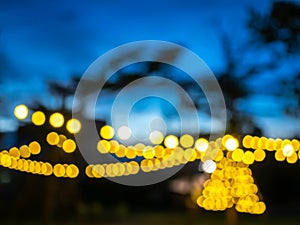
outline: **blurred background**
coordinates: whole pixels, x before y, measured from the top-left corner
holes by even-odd
[[[26,104],[31,111],[41,110],[48,116],[58,110],[70,119],[74,93],[80,78],[91,63],[110,49],[129,42],[143,40],[162,40],[174,42],[187,47],[201,57],[216,76],[224,94],[227,110],[227,132],[239,138],[248,134],[273,138],[300,139],[300,122],[300,1],[247,1],[245,0],[212,1],[175,0],[157,1],[116,0],[108,1],[26,1],[1,1],[0,14],[0,141],[1,151],[37,140],[46,147],[44,138],[51,129],[50,125],[35,128],[29,120],[19,121],[14,117],[14,108],[20,104]],[[0,224],[195,224],[230,224],[228,212],[211,212],[203,210],[191,201],[189,192],[176,187],[179,181],[189,188],[201,174],[196,163],[191,163],[171,178],[158,184],[142,187],[123,186],[104,179],[89,179],[82,171],[76,179],[68,179],[37,176],[0,167]],[[300,202],[298,181],[300,176],[298,163],[277,162],[272,154],[267,156],[264,162],[251,165],[253,175],[267,206],[267,211],[262,215],[235,214],[237,224],[299,224]],[[114,98],[123,87],[136,79],[154,74],[175,81],[187,91],[197,107],[199,118],[203,127],[201,135],[208,135],[210,118],[208,106],[203,93],[183,72],[164,64],[147,62],[132,65],[117,72],[105,85],[96,107],[96,122],[99,127],[110,122],[110,112]],[[175,134],[179,118],[174,107],[165,101],[149,97],[132,108],[134,132],[141,135],[149,135],[140,128],[146,126],[145,119],[163,117],[167,128],[166,133]],[[53,162],[74,163],[83,171],[86,164],[79,151],[66,156],[49,149],[35,159]],[[185,103],[178,100],[176,107],[189,108]],[[67,134],[67,130],[61,129],[61,133]],[[157,87],[158,92],[165,91]]]

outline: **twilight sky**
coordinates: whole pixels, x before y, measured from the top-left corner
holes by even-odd
[[[127,1],[115,0],[60,1],[8,0],[1,1],[0,14],[0,60],[1,96],[4,100],[4,110],[0,115],[0,126],[4,129],[12,124],[7,121],[12,121],[11,116],[13,107],[20,103],[29,103],[36,99],[42,100],[48,106],[54,106],[55,102],[48,94],[45,81],[57,80],[65,83],[74,74],[81,75],[94,60],[107,51],[122,44],[134,41],[153,39],[171,41],[182,44],[190,49],[200,56],[215,73],[223,69],[223,55],[220,43],[220,35],[224,32],[231,35],[232,43],[239,45],[248,35],[244,25],[247,18],[247,10],[252,7],[262,12],[266,11],[270,5],[271,0],[264,1],[252,0],[232,0],[224,1],[212,0],[208,1],[200,0],[167,0],[163,1],[157,0],[146,1],[132,0]],[[276,136],[282,134],[273,129],[274,117],[268,118],[262,116],[259,120],[265,126],[270,135]],[[253,104],[254,109],[266,104],[274,111],[277,106],[271,101],[259,97],[248,104]],[[280,127],[281,121],[276,120]],[[287,130],[292,129],[287,126]]]

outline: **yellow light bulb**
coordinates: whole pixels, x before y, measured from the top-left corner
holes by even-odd
[[[21,157],[25,158],[29,158],[31,154],[28,146],[26,145],[22,145],[24,146],[21,146],[19,150],[20,152]]]
[[[278,161],[284,161],[286,157],[283,155],[283,153],[282,149],[278,149],[275,154],[275,159]]]
[[[44,113],[40,111],[37,111],[33,113],[31,119],[33,124],[37,126],[40,126],[44,124],[46,119],[46,118]]]
[[[254,152],[246,151],[244,155],[243,160],[244,163],[249,165],[254,163],[255,157],[253,153]]]
[[[298,158],[298,156],[296,152],[293,152],[293,154],[291,156],[287,157],[287,162],[292,164],[297,162]]]
[[[264,160],[266,156],[266,154],[264,150],[260,149],[256,149],[254,152],[255,160],[256,161],[260,162]]]
[[[62,177],[64,176],[66,171],[64,166],[60,164],[56,164],[54,167],[53,171],[55,176],[58,177]]]
[[[153,147],[148,146],[148,147],[145,148],[143,152],[143,155],[145,159],[152,159],[155,155],[155,151]]]
[[[80,132],[81,128],[81,124],[79,120],[74,118],[72,119],[71,119],[67,122],[66,127],[69,133],[75,134],[79,132]]]
[[[29,146],[29,151],[32,153],[30,154],[36,155],[40,153],[41,149],[41,147],[39,143],[35,141],[34,141],[30,143]]]
[[[17,119],[22,120],[26,119],[28,115],[28,107],[26,105],[22,104],[17,106],[16,106],[14,110],[14,114]]]
[[[85,173],[89,178],[93,178],[94,176],[92,172],[93,170],[93,165],[88,165],[85,169]]]
[[[58,134],[55,132],[51,132],[47,135],[46,139],[48,143],[48,144],[52,145],[56,145],[58,144],[60,139]]]
[[[57,128],[61,127],[64,123],[64,117],[61,113],[57,112],[55,113],[54,113],[50,116],[49,121],[51,125],[55,128]]]
[[[100,136],[105,139],[111,139],[113,138],[115,133],[114,128],[108,125],[104,125],[106,126],[101,127],[100,132]]]
[[[196,142],[195,144],[195,148],[200,152],[204,152],[208,149],[209,145],[208,140],[207,140],[203,138],[199,138]]]
[[[68,139],[64,141],[62,146],[64,151],[67,153],[71,153],[75,151],[76,147],[76,143],[71,139]]]
[[[4,154],[3,156],[2,154],[0,161],[1,161],[1,165],[5,167],[7,167],[11,166],[11,163],[12,161],[10,156],[6,154]]]
[[[43,174],[46,176],[50,176],[53,172],[53,168],[51,164],[47,162],[43,164],[44,169]]]
[[[67,176],[71,178],[74,178],[78,176],[79,172],[79,170],[77,166],[73,164],[69,165],[68,164],[66,171]]]
[[[110,153],[114,153],[118,151],[120,147],[119,143],[118,142],[114,140],[111,140],[109,141],[110,145]]]
[[[21,158],[20,157],[20,152],[18,148],[14,147],[12,147],[9,151],[10,156],[15,157],[17,159]]]
[[[232,159],[237,162],[239,162],[243,160],[244,155],[244,151],[241,149],[235,149],[232,153]]]
[[[154,147],[155,151],[155,157],[158,158],[163,158],[164,154],[165,154],[165,150],[163,146],[159,145],[158,145]]]
[[[179,143],[178,142],[178,138],[176,136],[172,135],[169,135],[165,138],[164,143],[166,147],[171,149],[177,147]]]
[[[180,137],[180,143],[182,147],[186,148],[190,148],[194,143],[194,138],[190,135],[186,134]]]
[[[111,148],[111,146],[110,142],[109,142],[106,140],[100,140],[99,142],[98,140],[97,147],[97,151],[98,149],[99,153],[104,154],[109,152]]]
[[[293,155],[294,151],[294,149],[292,145],[290,144],[286,144],[282,149],[283,155],[287,157],[289,157]]]
[[[239,144],[237,139],[229,135],[227,135],[223,138],[225,138],[224,145],[227,150],[232,151],[238,148]]]

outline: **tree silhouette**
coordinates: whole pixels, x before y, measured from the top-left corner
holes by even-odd
[[[231,48],[232,44],[227,36],[224,35],[222,39],[222,44],[226,62],[225,63],[225,68],[222,73],[217,74],[217,77],[225,98],[228,119],[227,126],[227,132],[231,133],[240,134],[254,134],[259,135],[261,134],[261,130],[257,124],[255,124],[254,120],[251,114],[247,113],[240,108],[239,101],[244,100],[252,94],[250,90],[247,87],[247,81],[252,72],[249,70],[241,71],[239,70],[240,58],[234,57],[234,53]]]
[[[274,92],[275,96],[285,98],[284,109],[285,113],[290,116],[296,117],[300,115],[299,111],[300,107],[300,68],[294,66],[296,61],[299,61],[300,51],[300,4],[296,2],[287,1],[277,1],[279,2],[274,2],[269,13],[262,15],[254,10],[251,11],[248,27],[252,35],[251,42],[257,48],[261,48],[265,51],[268,51],[270,55],[270,60],[273,64],[273,68],[265,68],[264,71],[274,71],[278,70],[286,63],[284,70],[286,76],[282,76],[282,80],[277,91]]]
[[[273,3],[270,12],[264,15],[259,14],[257,11],[253,10],[251,12],[249,21],[248,26],[253,35],[253,42],[259,45],[271,45],[275,43],[279,43],[283,45],[285,51],[281,51],[282,54],[294,54],[299,52],[300,48],[300,5],[295,2],[287,1],[277,1]]]
[[[48,84],[49,92],[59,100],[61,105],[60,106],[60,110],[65,110],[67,106],[66,105],[66,98],[74,94],[77,86],[77,83],[80,81],[75,77],[73,77],[68,83],[64,84],[60,82],[54,81],[49,81]]]

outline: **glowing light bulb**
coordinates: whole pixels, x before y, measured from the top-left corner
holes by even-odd
[[[9,151],[10,156],[15,157],[13,158],[19,159],[20,157],[20,152],[18,148],[14,147],[12,147]]]
[[[81,124],[79,120],[74,118],[72,119],[71,119],[67,122],[66,127],[69,133],[75,134],[79,132],[80,132],[81,128]]]
[[[28,115],[28,109],[26,105],[22,104],[17,106],[16,106],[14,110],[14,114],[17,119],[22,120],[26,119]]]
[[[41,147],[39,143],[35,141],[31,142],[29,145],[29,149],[30,153],[33,153],[31,154],[36,155],[40,153],[41,149]]]
[[[109,152],[111,148],[111,146],[110,142],[109,142],[106,140],[100,140],[97,144],[97,148],[100,153],[104,154]]]
[[[31,119],[33,124],[37,126],[40,126],[44,124],[46,119],[46,118],[44,113],[40,111],[37,111],[33,113]]]
[[[255,154],[254,156],[253,152],[247,151],[244,153],[243,161],[244,163],[249,165],[254,163],[255,159]]]
[[[19,148],[19,149],[21,157],[25,158],[29,158],[31,154],[28,146],[26,145],[24,145]]]
[[[46,139],[47,141],[50,145],[54,145],[58,144],[59,140],[60,140],[59,135],[55,132],[51,132],[47,135]]]
[[[55,128],[57,128],[61,127],[64,123],[64,117],[61,113],[57,112],[55,113],[54,113],[50,116],[49,121],[51,125]]]
[[[171,149],[177,147],[179,143],[178,140],[178,138],[176,136],[172,135],[168,135],[165,139],[164,143],[166,147]]]
[[[244,155],[244,151],[241,149],[235,149],[232,153],[232,159],[237,162],[239,162],[243,160]]]
[[[212,160],[209,160],[205,161],[202,165],[202,170],[207,173],[212,173],[216,170],[217,166],[215,162]]]
[[[264,160],[266,156],[266,154],[264,150],[260,149],[256,149],[254,152],[255,160],[256,161],[260,162]]]
[[[150,140],[152,144],[161,144],[164,138],[164,136],[162,132],[158,131],[152,131],[149,136],[149,140]]]
[[[71,153],[75,151],[76,147],[76,143],[71,139],[68,139],[64,141],[62,146],[64,151],[67,153]]]
[[[53,169],[53,172],[56,177],[62,177],[64,176],[66,171],[64,166],[60,164],[56,164]]]
[[[103,126],[100,130],[100,136],[105,139],[112,139],[114,135],[114,130],[111,126],[107,125]]]
[[[208,149],[209,145],[209,144],[207,140],[203,138],[199,138],[196,142],[195,144],[195,148],[200,152],[204,152]]]
[[[284,156],[289,157],[293,155],[294,151],[294,149],[292,145],[291,144],[287,144],[282,148],[282,152]]]
[[[194,143],[194,138],[190,135],[186,134],[180,137],[180,143],[182,147],[186,148],[190,148]]]
[[[76,178],[78,176],[79,172],[79,170],[77,166],[73,164],[69,165],[68,165],[66,169],[66,175],[71,178]]]
[[[153,147],[148,146],[148,147],[145,148],[143,152],[143,155],[145,159],[152,159],[155,155],[155,151]]]
[[[237,139],[233,137],[228,135],[228,137],[226,134],[225,138],[225,142],[224,145],[227,150],[232,151],[238,148],[239,144]],[[226,137],[227,136],[227,139]]]

